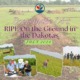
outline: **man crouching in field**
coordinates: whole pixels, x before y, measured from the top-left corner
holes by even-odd
[[[17,68],[18,75],[23,76],[24,74],[24,63],[23,59],[18,59]]]
[[[16,73],[15,69],[16,71],[16,62],[14,60],[10,60],[7,66],[7,68],[5,68],[5,73],[9,76],[10,76]]]
[[[24,70],[27,76],[31,76],[31,65],[28,64],[28,61],[25,61]]]

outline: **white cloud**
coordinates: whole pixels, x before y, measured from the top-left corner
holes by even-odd
[[[62,0],[60,1],[70,2],[70,0]],[[44,1],[49,2],[49,0],[39,0],[37,1]],[[55,0],[50,0],[51,1],[57,1]],[[79,1],[80,3],[80,0],[78,0]]]
[[[63,48],[63,54],[67,53],[71,53],[71,51],[72,51],[74,55],[79,54],[80,54],[80,47],[74,46],[76,47],[72,46],[67,46]]]
[[[49,0],[38,0],[40,1],[44,1],[49,2]]]
[[[70,0],[62,0],[60,1],[70,2]]]
[[[79,1],[80,3],[80,0],[78,0]]]
[[[38,0],[41,1],[47,1],[45,2],[53,1],[57,1],[55,0]]]

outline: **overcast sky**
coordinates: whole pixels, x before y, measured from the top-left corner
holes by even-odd
[[[80,47],[74,46],[76,47],[72,46],[65,46],[67,47],[63,47],[63,55],[67,53],[71,53],[71,50],[75,56],[75,54],[80,54]]]
[[[70,2],[70,0],[62,0],[60,1]],[[49,0],[40,0],[38,1],[44,1],[49,2]],[[57,1],[55,0],[50,0],[51,1]],[[80,0],[77,0],[79,1],[80,1]]]
[[[38,0],[40,1],[44,1],[49,2],[49,0]],[[70,0],[60,0],[63,1],[70,2]],[[55,0],[50,0],[53,1],[57,1]]]
[[[70,0],[62,0],[60,1],[70,2]]]

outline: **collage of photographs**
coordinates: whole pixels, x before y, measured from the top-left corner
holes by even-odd
[[[30,50],[30,54],[20,55],[15,55],[15,51],[16,52],[14,48],[15,47],[11,42],[10,44],[6,44],[0,45],[0,65],[3,65],[4,67],[4,76],[9,77],[18,77],[29,76],[33,76],[37,75],[37,71],[38,72],[52,76],[57,77],[61,76],[62,74],[62,70],[63,66],[76,66],[80,67],[80,47],[76,46],[67,46],[63,47],[63,55],[56,52],[52,52],[45,50],[44,50],[37,48],[31,48]]]
[[[32,76],[36,75],[37,71],[36,73],[36,57],[37,56],[28,54],[24,55],[15,55],[15,52],[13,44],[2,44],[4,45],[0,45],[0,55],[1,53],[0,58],[0,65],[4,65],[4,75],[7,76],[11,77],[26,76]]]
[[[80,0],[0,0],[0,80],[80,80]]]

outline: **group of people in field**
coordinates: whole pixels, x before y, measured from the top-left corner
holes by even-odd
[[[71,50],[71,53],[67,53],[64,55],[64,59],[71,59],[76,60],[80,60],[80,54],[75,54],[74,56],[74,54]]]
[[[17,64],[15,60],[9,60],[9,62],[5,67],[5,74],[7,74],[7,76],[10,76],[15,74],[21,76],[25,76],[23,75],[30,76],[31,76],[31,66],[28,61],[25,61],[24,63],[23,59],[18,59],[18,60]]]

